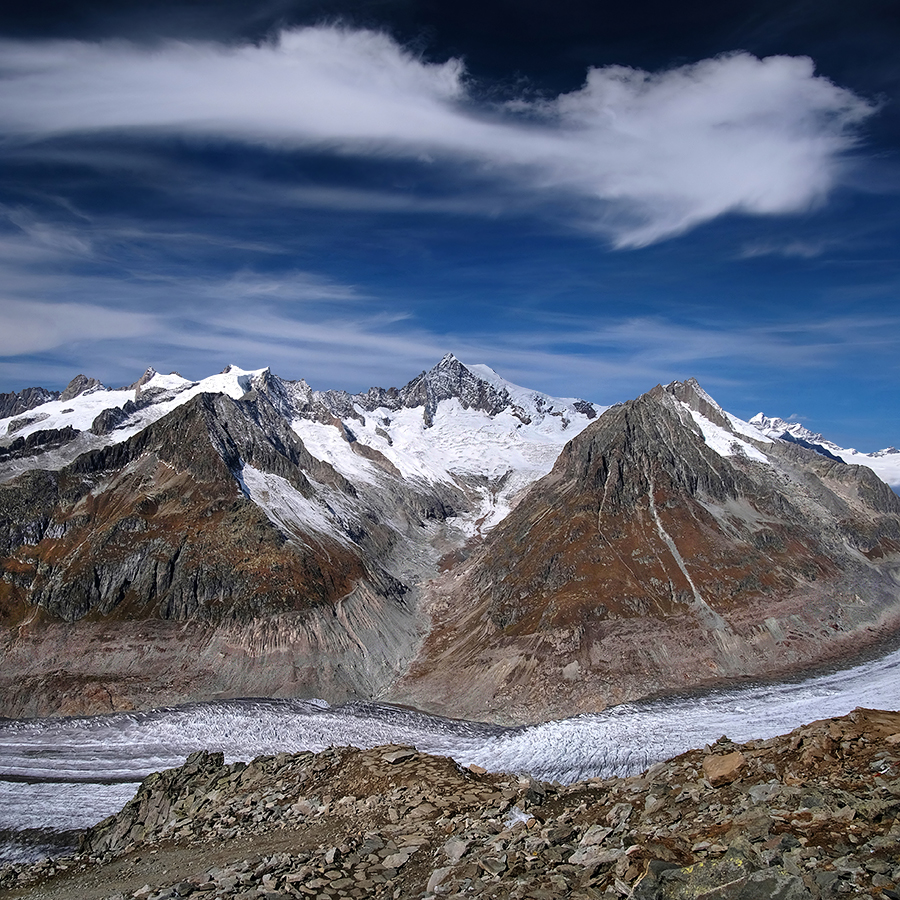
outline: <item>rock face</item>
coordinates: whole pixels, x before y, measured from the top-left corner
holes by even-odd
[[[123,443],[90,452],[58,471],[34,470],[0,486],[0,544],[5,578],[0,585],[0,613],[4,626],[0,713],[92,712],[99,697],[107,708],[171,702],[190,694],[223,695],[306,693],[352,696],[375,691],[409,654],[418,629],[405,594],[410,590],[385,568],[401,535],[360,511],[354,539],[292,522],[278,528],[248,493],[280,488],[298,503],[357,503],[356,490],[330,466],[311,456],[263,394],[238,399],[203,393]]]
[[[423,407],[425,427],[432,427],[439,403],[443,400],[457,399],[463,409],[476,409],[494,416],[505,410],[511,410],[513,415],[527,424],[530,420],[528,413],[511,398],[508,391],[494,386],[477,376],[451,354],[447,354],[432,371],[422,373],[400,390],[392,389],[386,390],[375,388],[358,398],[363,408],[371,411],[379,408],[396,409]],[[588,417],[593,418],[596,414],[592,404],[586,404]],[[340,395],[330,394],[333,404]]]
[[[58,399],[59,393],[55,391],[49,391],[40,387],[28,387],[19,392],[0,393],[0,418],[4,418],[18,416],[46,402]]]
[[[767,439],[727,415],[694,382],[661,387],[606,412],[565,447],[552,472],[536,484],[470,559],[433,586],[433,628],[416,663],[391,694],[393,700],[454,715],[516,721],[568,715],[662,691],[694,687],[729,678],[774,674],[827,659],[894,632],[900,622],[900,499],[866,467],[844,465],[789,443]]]
[[[63,402],[72,400],[83,394],[103,388],[102,382],[94,378],[80,374],[73,378],[58,398]]]
[[[896,851],[900,833],[900,713],[858,709],[846,717],[813,723],[782,737],[736,745],[724,737],[708,748],[691,751],[632,778],[593,779],[564,786],[536,781],[526,775],[487,774],[401,747],[333,748],[320,753],[283,754],[225,766],[221,753],[194,753],[182,767],[150,776],[122,811],[83,834],[81,856],[0,870],[0,889],[21,900],[220,898],[387,898],[460,897],[668,900],[829,900],[837,897],[896,899],[900,873]],[[706,774],[718,766],[734,776],[715,782]],[[727,760],[744,759],[737,769]]]

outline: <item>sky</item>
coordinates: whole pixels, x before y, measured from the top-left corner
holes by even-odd
[[[695,377],[725,408],[746,419],[759,411],[797,420],[840,444],[868,451],[900,443],[900,153],[900,3],[866,0],[759,0],[673,4],[650,0],[331,0],[6,0],[0,7],[0,391],[62,386],[80,372],[114,387],[135,381],[148,366],[198,380],[230,364],[351,391],[402,385],[450,351],[468,363],[485,363],[516,384],[607,404],[635,397],[658,383]]]

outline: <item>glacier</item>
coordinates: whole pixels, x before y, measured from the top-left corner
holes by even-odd
[[[142,778],[153,771],[180,765],[191,752],[200,749],[223,751],[228,761],[248,760],[260,755],[351,745],[364,748],[391,743],[407,744],[432,754],[452,757],[462,765],[477,764],[491,771],[527,773],[539,779],[569,782],[589,777],[629,776],[686,750],[711,743],[724,734],[736,741],[775,736],[813,720],[846,714],[856,707],[900,709],[900,649],[848,668],[793,681],[749,685],[621,705],[599,713],[515,728],[438,717],[408,709],[366,701],[332,707],[323,701],[252,699],[199,703],[147,712],[55,719],[0,720],[0,860],[33,859],[66,849],[66,833],[89,826],[117,810],[132,796]]]

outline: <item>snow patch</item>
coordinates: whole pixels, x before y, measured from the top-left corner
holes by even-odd
[[[271,522],[288,535],[309,536],[311,532],[334,539],[345,545],[351,544],[329,507],[317,500],[305,497],[285,479],[275,474],[263,472],[245,463],[240,474],[240,481],[246,495],[263,510]]]
[[[116,429],[97,443],[108,445],[124,441],[201,393],[225,394],[234,399],[239,399],[252,389],[252,379],[263,374],[267,369],[248,371],[230,366],[227,371],[196,382],[191,382],[174,374],[165,376],[156,374],[142,387],[143,392],[149,387],[160,388],[167,392],[147,406],[135,412],[125,426]],[[38,430],[61,429],[70,426],[79,431],[89,431],[94,420],[101,412],[114,408],[121,408],[129,401],[140,400],[140,392],[133,390],[112,390],[98,388],[66,401],[56,400],[47,402],[21,415],[0,419],[0,436],[25,437]],[[29,424],[9,430],[11,424],[23,420],[33,420]]]
[[[179,391],[191,386],[195,383],[186,379],[174,372],[166,375],[157,372],[143,385],[143,389],[151,388],[164,390]]]
[[[682,405],[690,414],[699,427],[708,446],[719,455],[725,458],[739,456],[770,464],[768,457],[752,444],[745,440],[740,439],[736,434],[712,422],[700,413],[692,409],[682,402]],[[757,430],[752,428],[748,423],[742,423],[747,428],[742,432],[750,437],[756,438]],[[729,421],[735,418],[729,415]],[[735,419],[738,423],[742,421]]]
[[[565,402],[518,387],[521,396],[511,398],[533,421],[525,423],[509,408],[493,416],[481,410],[464,407],[458,398],[442,399],[435,410],[431,427],[426,427],[422,407],[394,409],[383,407],[368,411],[357,406],[358,419],[347,419],[345,425],[355,441],[381,453],[407,480],[458,486],[471,495],[477,493],[476,508],[456,523],[468,536],[491,529],[509,513],[518,495],[533,482],[550,471],[565,443],[590,424],[591,419]],[[291,426],[312,455],[328,463],[350,480],[377,483],[384,477],[381,469],[355,452],[339,426],[297,418]],[[479,371],[488,367],[472,366]]]
[[[69,426],[79,431],[89,430],[95,418],[104,410],[123,407],[127,401],[134,399],[134,390],[108,390],[100,388],[83,394],[66,401],[58,400],[49,401],[16,416],[0,419],[0,436],[7,435],[12,438],[25,437],[37,431],[65,428]],[[29,424],[16,426],[23,421]]]

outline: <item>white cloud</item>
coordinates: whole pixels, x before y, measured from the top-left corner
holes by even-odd
[[[854,143],[854,131],[875,107],[815,73],[811,59],[776,56],[761,60],[746,53],[732,54],[656,74],[618,66],[590,69],[584,87],[548,103],[520,102],[501,109],[478,108],[467,92],[464,68],[457,59],[440,64],[426,63],[381,33],[318,26],[286,32],[270,43],[235,47],[208,43],[173,42],[150,49],[121,42],[0,42],[0,133],[28,138],[83,132],[155,129],[346,153],[392,155],[418,161],[449,159],[516,183],[525,191],[565,192],[593,203],[590,221],[621,247],[647,245],[725,213],[782,214],[801,210],[823,198],[837,180],[841,157]]]
[[[840,246],[841,242],[835,239],[808,240],[771,241],[758,241],[746,244],[738,256],[743,259],[747,259],[764,256],[782,256],[790,258],[813,259],[834,248]]]
[[[82,342],[96,342],[108,339],[121,340],[148,336],[158,329],[157,317],[139,312],[117,310],[88,303],[48,303],[0,298],[0,321],[4,322],[0,334],[0,357],[34,354]]]
[[[42,280],[32,285],[34,295],[58,294],[78,300],[54,303],[36,299],[0,299],[0,375],[19,384],[63,385],[79,370],[111,384],[130,383],[149,365],[199,379],[232,362],[246,369],[267,366],[286,378],[305,378],[316,387],[362,390],[374,384],[401,385],[450,350],[467,362],[486,362],[515,382],[560,395],[579,395],[604,404],[626,399],[659,383],[695,375],[712,390],[730,388],[749,379],[767,384],[815,373],[841,378],[877,358],[882,376],[893,378],[898,357],[897,318],[846,315],[812,320],[803,316],[780,323],[690,323],[666,317],[553,316],[548,321],[522,313],[503,330],[476,327],[465,333],[436,330],[409,313],[387,309],[377,298],[361,298],[353,287],[299,272],[288,273],[282,280],[245,271],[231,278],[134,280],[126,281],[80,276]],[[24,294],[29,285],[21,280],[17,289]]]
[[[258,301],[293,302],[341,302],[361,300],[362,296],[353,286],[338,283],[312,273],[299,271],[266,276],[247,270],[241,270],[225,280],[217,281],[198,281],[194,283],[177,281],[181,288],[193,288],[199,295],[222,302],[254,303]]]

